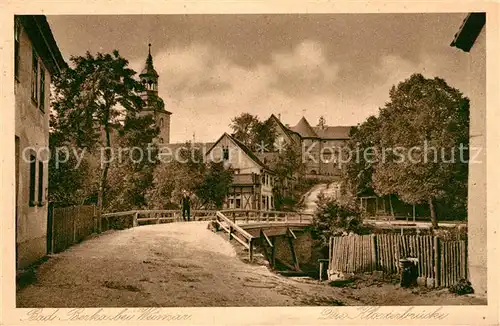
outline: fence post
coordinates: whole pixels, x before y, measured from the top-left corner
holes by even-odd
[[[371,252],[372,258],[371,256],[372,262],[372,266],[374,266],[374,269],[377,270],[378,268],[377,256],[376,247],[376,239],[375,234],[371,234]]]
[[[434,287],[439,287],[441,282],[440,277],[439,278],[441,268],[439,259],[440,255],[439,240],[437,236],[434,236],[433,242],[434,256]]]
[[[249,211],[246,211],[246,223],[249,223]]]
[[[51,222],[51,228],[50,233],[51,231],[50,246],[50,253],[54,253],[55,238],[54,229],[55,231],[54,222],[54,204],[52,203],[50,204],[49,205],[49,211]]]
[[[249,242],[249,261],[252,262],[253,262],[253,239],[250,239]]]
[[[299,213],[299,223],[302,223],[302,215],[303,214]]]
[[[138,225],[138,214],[140,213],[136,212],[135,213],[133,219],[133,227],[139,226]]]
[[[73,237],[72,244],[76,243],[76,219],[79,214],[79,206],[76,206],[76,210],[77,210],[76,214],[70,214],[72,215],[73,233]]]

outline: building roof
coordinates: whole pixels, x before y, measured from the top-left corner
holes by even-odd
[[[318,136],[308,122],[305,117],[302,117],[298,123],[294,127],[290,127],[291,130],[299,134],[301,137],[306,138],[317,138]]]
[[[267,170],[270,172],[272,171],[267,165],[262,162],[263,161],[245,145],[234,137],[233,137],[227,133],[224,133],[210,148],[206,153],[205,155],[208,155],[217,144],[218,143],[225,137],[227,137],[235,143],[246,155],[258,165],[262,168]]]
[[[350,138],[349,133],[352,127],[350,126],[325,126],[324,128],[318,127],[313,127],[313,129],[319,138],[326,139],[348,139]]]
[[[42,15],[21,15],[16,17],[23,26],[37,53],[41,58],[45,66],[50,73],[53,74],[57,73],[68,67],[67,63],[65,62],[58,46],[54,38],[53,34],[47,21],[46,16]]]
[[[291,136],[294,134],[301,136],[298,133],[292,130],[288,127],[283,124],[278,117],[277,117],[273,114],[270,115],[269,119],[275,121],[277,124],[291,140],[295,142],[295,139]]]
[[[486,22],[486,13],[482,12],[477,13],[469,13],[462,23],[458,31],[455,35],[454,39],[450,45],[451,46],[458,48],[466,52],[469,52],[480,33],[482,29]]]
[[[288,128],[291,130],[299,134],[302,138],[309,138],[332,139],[350,139],[349,133],[352,126],[329,126],[319,127],[321,126],[312,127],[306,119],[305,117],[302,117],[296,126]]]
[[[161,144],[157,145],[160,147],[167,148],[173,153],[175,153],[183,148],[187,148],[187,146],[191,146],[193,148],[201,150],[201,153],[204,155],[212,148],[215,143],[211,142],[204,143],[200,142],[191,143],[187,142],[180,142],[182,143],[177,143]]]

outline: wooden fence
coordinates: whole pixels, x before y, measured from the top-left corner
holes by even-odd
[[[330,251],[329,270],[347,273],[354,273],[378,271],[383,271],[389,274],[399,273],[399,259],[412,257],[418,259],[418,283],[441,288],[451,286],[463,278],[467,278],[467,245],[465,240],[453,241],[444,241],[435,236],[425,236],[390,234],[378,234],[376,235],[355,235],[330,238]]]
[[[91,205],[82,205],[78,206],[74,206],[61,208],[49,208],[48,225],[48,246],[47,251],[50,253],[55,253],[63,251],[72,245],[81,241],[94,232],[96,228],[95,221],[95,206]]]

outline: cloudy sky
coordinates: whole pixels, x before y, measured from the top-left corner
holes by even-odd
[[[387,100],[390,87],[417,71],[428,77],[440,76],[451,85],[468,94],[467,54],[449,46],[466,14],[304,14],[299,15],[218,15],[48,16],[48,20],[64,57],[69,61],[70,55],[82,55],[88,50],[92,52],[109,52],[117,48],[137,72],[143,68],[150,42],[155,66],[159,74],[159,93],[166,103],[166,109],[172,112],[171,123],[171,143],[192,139],[194,132],[197,141],[213,141],[229,128],[231,118],[243,112],[250,112],[266,119],[271,113],[281,114],[283,123],[293,125],[304,115],[314,126],[322,114],[329,125],[355,125],[375,113]]]

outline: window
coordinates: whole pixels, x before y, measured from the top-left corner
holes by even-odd
[[[159,127],[163,127],[163,122],[164,124],[163,118],[160,118],[159,121]]]
[[[21,29],[19,21],[15,18],[14,35],[15,45],[14,49],[15,51],[14,55],[15,63],[14,67],[15,77],[18,81],[19,77],[19,72],[20,52],[20,39]]]
[[[238,198],[235,200],[236,204],[236,208],[241,208],[241,199]]]
[[[229,160],[229,149],[227,148],[223,148],[223,159],[225,160]]]
[[[44,112],[45,96],[45,72],[43,68],[40,68],[40,105],[39,107],[42,112]]]
[[[33,49],[32,56],[32,85],[31,94],[32,98],[35,103],[38,103],[38,57],[35,51]]]
[[[36,156],[32,154],[30,156],[30,169],[29,190],[29,206],[35,206],[35,195],[36,175]]]
[[[43,188],[44,186],[43,177],[44,173],[44,165],[42,161],[39,161],[38,164],[38,205],[41,206],[44,204],[43,196],[44,194]]]

